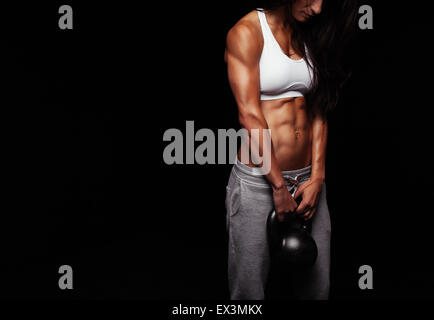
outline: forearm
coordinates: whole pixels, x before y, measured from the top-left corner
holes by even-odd
[[[315,117],[313,121],[312,134],[313,132],[312,151],[312,166],[311,179],[325,181],[325,172],[326,152],[328,129],[327,118]]]
[[[276,159],[267,122],[266,121],[262,114],[252,113],[248,113],[246,114],[240,114],[240,123],[243,128],[247,130],[248,134],[248,142],[250,146],[249,150],[251,155],[251,157],[255,164],[259,164],[259,160],[254,156],[262,155],[262,164],[260,164],[262,168],[269,168],[268,172],[266,172],[265,176],[274,191],[284,188],[286,184],[284,180],[279,166]],[[259,130],[259,134],[252,134],[253,129]]]

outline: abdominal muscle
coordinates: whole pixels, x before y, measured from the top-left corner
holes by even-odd
[[[306,103],[304,97],[297,97],[293,98],[286,98],[274,100],[261,100],[261,108],[271,133],[272,144],[279,168],[284,171],[298,169],[306,167],[311,164],[312,152],[312,127],[307,115],[306,108]],[[253,167],[257,166],[252,161],[250,155],[248,163],[244,162],[248,166]],[[241,147],[238,153],[238,158],[241,162]]]

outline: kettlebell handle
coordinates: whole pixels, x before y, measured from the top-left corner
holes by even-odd
[[[295,221],[297,226],[297,224],[298,224],[300,228],[307,231],[308,228],[307,221],[297,216],[295,212],[292,212],[284,216],[286,217],[282,223],[290,223]],[[302,199],[300,196],[296,201],[297,202],[297,206],[301,203]],[[273,207],[271,212],[275,211],[274,207]]]
[[[298,221],[300,226],[303,230],[307,230],[307,222],[303,219],[299,218],[295,213],[296,212],[292,212],[287,215],[292,216],[290,217],[285,217],[283,223],[286,223],[292,220],[293,221]],[[296,185],[294,185],[293,188],[292,192],[290,191],[291,194],[293,199],[298,188],[298,184]],[[297,197],[299,198],[295,199],[297,206],[301,203],[302,199],[302,197]],[[271,212],[276,210],[274,208],[274,207],[273,207]]]

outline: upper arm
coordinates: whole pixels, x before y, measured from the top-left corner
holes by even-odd
[[[259,106],[260,93],[259,72],[259,61],[262,49],[261,39],[259,37],[254,26],[247,23],[238,23],[227,33],[226,44],[225,59],[227,63],[229,82],[240,112],[256,112],[260,111]]]

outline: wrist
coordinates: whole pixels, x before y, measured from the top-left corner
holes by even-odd
[[[310,180],[312,181],[321,182],[319,183],[324,183],[325,181],[325,175],[314,175],[310,177]]]
[[[274,183],[271,183],[271,184],[273,191],[273,192],[277,192],[283,190],[285,187],[286,189],[286,184],[284,180],[279,181]]]

